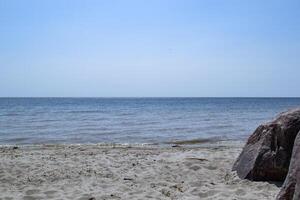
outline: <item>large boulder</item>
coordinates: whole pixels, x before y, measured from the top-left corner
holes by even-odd
[[[284,181],[289,168],[289,165],[295,138],[300,129],[300,108],[282,113],[274,120],[268,123],[259,126],[249,138],[242,152],[236,161],[232,169],[237,172],[238,176],[243,179],[245,178],[256,181]]]
[[[300,200],[300,131],[295,139],[293,151],[289,168],[288,174],[279,194],[278,193],[277,200]]]

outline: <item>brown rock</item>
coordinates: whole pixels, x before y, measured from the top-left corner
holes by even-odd
[[[284,183],[277,197],[277,200],[300,200],[300,131],[295,139],[293,151],[289,168],[288,174]]]
[[[237,171],[238,177],[258,181],[284,181],[288,170],[294,142],[296,136],[300,129],[300,108],[282,113],[273,121],[259,126],[249,138],[242,152],[236,161],[232,170]]]

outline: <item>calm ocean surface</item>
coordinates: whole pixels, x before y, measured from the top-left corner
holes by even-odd
[[[161,144],[176,140],[186,140],[208,138],[218,138],[228,140],[245,140],[258,125],[273,118],[277,114],[291,108],[300,107],[300,98],[0,98],[0,144],[29,144],[52,143],[154,143]]]

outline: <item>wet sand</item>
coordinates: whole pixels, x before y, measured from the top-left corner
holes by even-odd
[[[85,200],[134,199],[176,199],[180,200],[191,199],[254,199],[274,199],[280,188],[273,183],[261,182],[252,182],[245,180],[240,180],[231,169],[234,161],[240,152],[243,145],[242,143],[215,143],[194,147],[176,145],[176,147],[134,146],[136,147],[124,146],[82,145],[51,145],[21,146],[17,147],[7,146],[0,147],[0,200],[17,199],[33,200],[38,199],[75,199]]]

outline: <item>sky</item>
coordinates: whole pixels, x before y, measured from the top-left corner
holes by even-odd
[[[300,0],[295,0],[105,0],[25,0],[0,0],[0,97],[300,97]]]

